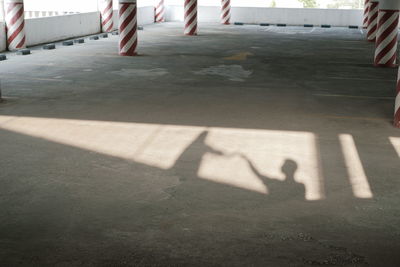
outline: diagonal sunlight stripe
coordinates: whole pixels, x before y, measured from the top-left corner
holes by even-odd
[[[400,159],[400,137],[389,137],[389,139],[397,153]]]
[[[359,155],[353,138],[350,134],[340,134],[339,137],[343,155],[345,160],[345,164],[347,169],[354,196],[358,198],[372,198],[373,196],[372,192]]]
[[[301,132],[226,128],[152,124],[62,119],[25,117],[0,116],[0,129],[6,130],[43,139],[50,141],[128,160],[165,170],[177,170],[178,175],[186,175],[265,194],[272,194],[269,184],[279,184],[281,190],[286,191],[286,186],[293,185],[304,189],[299,197],[308,200],[324,199],[321,169],[315,135],[308,132]],[[287,192],[289,196],[294,192]]]

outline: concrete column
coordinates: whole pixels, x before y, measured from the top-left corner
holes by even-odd
[[[136,49],[138,44],[137,31],[137,4],[136,0],[119,0],[119,39],[120,37],[119,44],[119,54],[122,56],[133,56],[137,55]]]
[[[231,7],[230,0],[222,0],[221,13],[221,23],[223,24],[228,25],[230,24],[231,14]]]
[[[375,42],[376,38],[377,28],[378,17],[379,7],[379,0],[371,0],[369,10],[368,17],[367,36],[367,40],[371,42]]]
[[[396,67],[397,57],[397,52],[399,17],[400,1],[396,0],[381,0],[379,7],[378,23],[378,27],[376,39],[375,58],[374,62],[375,66],[386,67]]]
[[[24,4],[23,0],[5,0],[5,13],[7,32],[7,45],[9,50],[12,51],[18,50],[26,47],[25,27],[24,12]]]
[[[164,0],[157,0],[155,8],[155,22],[158,23],[165,22],[165,9]]]
[[[365,30],[368,26],[368,17],[370,6],[370,1],[372,0],[365,0],[364,5],[364,12],[363,23],[363,27]]]
[[[112,31],[114,26],[113,21],[113,1],[111,0],[99,0],[98,2],[101,14],[101,22],[102,32],[110,32]]]
[[[197,13],[198,5],[197,0],[185,0],[184,5],[184,21],[185,25],[184,34],[187,35],[194,36],[192,35],[197,35],[197,22],[198,18],[197,17]]]

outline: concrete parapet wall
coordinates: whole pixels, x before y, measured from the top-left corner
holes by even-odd
[[[342,26],[357,25],[361,26],[363,18],[363,10],[317,9],[281,8],[262,8],[240,7],[232,7],[232,22],[255,23],[285,23],[291,25],[295,25],[312,24],[316,25],[327,24],[334,26]],[[100,12],[92,12],[90,13],[85,13],[66,15],[58,15],[50,17],[30,18],[26,18],[26,31],[27,45],[30,46],[81,36],[93,34],[100,32]],[[199,9],[199,22],[220,22],[220,7],[216,6],[201,6]],[[144,25],[154,23],[154,6],[138,7],[138,25]],[[176,6],[168,6],[166,14],[167,21],[183,21],[183,6]],[[6,50],[5,31],[5,26],[3,22],[0,22],[0,51]],[[117,29],[118,23],[118,13],[116,9],[114,12],[114,29]]]
[[[101,28],[100,25],[100,12],[92,12],[90,13],[83,13],[67,15],[59,15],[48,17],[30,18],[26,18],[25,25],[26,36],[27,42],[27,46],[31,46],[82,36],[99,33]],[[154,7],[150,6],[138,8],[138,25],[144,25],[154,23]],[[5,25],[3,22],[0,22],[0,51],[4,51],[6,48]],[[116,10],[114,13],[115,29],[118,27],[118,14]]]
[[[138,10],[138,24],[140,25],[153,24],[154,22],[154,6],[148,6],[144,7],[139,7]]]
[[[86,13],[69,15],[49,17],[26,19],[25,27],[27,46],[31,46],[39,44],[61,40],[76,37],[98,33],[100,30],[100,12],[93,12],[91,13]]]
[[[313,24],[317,25],[328,24],[334,26],[343,26],[356,25],[361,26],[363,19],[363,10],[337,9],[293,8],[264,8],[260,7],[256,8],[248,7],[232,7],[232,22],[238,22],[259,24],[260,23],[283,23],[293,25]],[[220,7],[206,6],[201,6],[199,9],[199,22],[220,22]],[[167,21],[183,21],[183,6],[167,6]]]

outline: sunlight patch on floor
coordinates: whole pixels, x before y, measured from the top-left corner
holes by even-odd
[[[389,137],[389,139],[397,153],[400,158],[400,137]]]
[[[283,182],[287,179],[291,179],[281,170],[287,161],[294,162],[293,178],[298,183],[304,184],[306,188],[305,197],[308,200],[318,200],[323,198],[323,184],[321,184],[318,156],[318,152],[316,149],[316,142],[314,134],[306,132],[298,132],[244,129],[213,128],[210,133],[207,143],[212,147],[218,151],[224,151],[224,155],[220,155],[213,153],[206,153],[200,169],[199,176],[211,180],[230,184],[251,190],[259,188],[261,193],[269,193],[268,183],[271,183],[279,181]]]
[[[305,190],[302,197],[308,200],[318,200],[324,198],[323,187],[315,134],[307,132],[276,131],[270,130],[223,128],[214,127],[210,128],[205,127],[133,123],[61,119],[24,117],[0,116],[1,129],[15,132],[78,148],[132,161],[166,170],[176,168],[193,170],[194,176],[207,180],[269,195],[268,183],[272,182],[287,181],[296,184],[301,184]]]
[[[361,161],[354,139],[352,135],[348,134],[340,134],[339,137],[343,155],[345,160],[345,163],[349,177],[350,183],[351,184],[354,196],[358,198],[372,198],[373,194],[371,190],[370,185]]]

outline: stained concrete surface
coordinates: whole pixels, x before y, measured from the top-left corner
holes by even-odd
[[[0,75],[4,101],[0,106],[0,261],[2,266],[354,266],[399,266],[400,233],[399,182],[400,132],[391,126],[397,70],[372,67],[373,47],[358,30],[339,28],[324,29],[318,28],[201,25],[198,37],[182,37],[182,25],[174,23],[148,26],[140,35],[139,57],[118,57],[116,49],[118,36],[50,51],[34,50],[30,56],[9,56],[9,60],[0,63]]]

